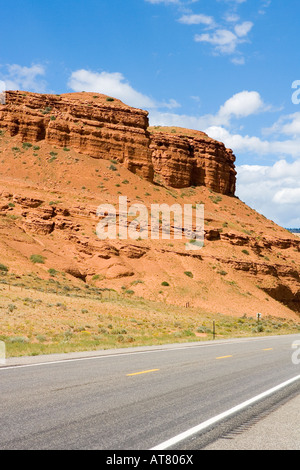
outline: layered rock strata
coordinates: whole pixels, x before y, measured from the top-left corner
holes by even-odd
[[[69,147],[81,153],[89,155],[94,158],[118,161],[131,171],[150,181],[153,179],[153,166],[149,147],[150,141],[147,131],[148,121],[148,113],[142,110],[129,107],[117,100],[99,94],[83,93],[72,93],[59,96],[55,95],[28,93],[9,91],[6,95],[6,105],[0,105],[0,128],[8,131],[11,137],[18,136],[22,142],[35,143],[43,140],[50,144],[62,147]]]
[[[61,95],[40,94],[16,91],[8,91],[6,95],[6,104],[0,106],[0,128],[7,131],[11,137],[18,136],[23,143],[33,143],[44,141],[52,145],[74,149],[79,152],[100,159],[115,160],[123,164],[127,169],[152,183],[155,172],[164,185],[176,188],[183,188],[191,186],[205,186],[218,193],[234,196],[236,183],[235,158],[231,150],[225,148],[224,144],[209,138],[204,132],[180,129],[180,133],[172,133],[170,127],[156,133],[149,127],[148,112],[127,106],[120,101],[100,94],[84,93],[73,93]]]
[[[236,182],[235,159],[232,150],[226,148],[223,143],[214,140],[208,137],[205,133],[193,131],[192,135],[182,133],[183,129],[180,129],[181,133],[176,136],[176,129],[173,134],[171,129],[164,128],[164,131],[152,133],[150,147],[152,151],[152,159],[155,173],[157,173],[165,184],[172,187],[181,188],[192,186],[205,186],[218,193],[224,194],[232,196],[235,194]]]

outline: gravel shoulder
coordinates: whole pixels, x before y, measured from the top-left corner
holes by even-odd
[[[247,427],[242,427],[238,428],[207,446],[204,450],[300,450],[300,394],[295,397],[281,406],[270,414]]]

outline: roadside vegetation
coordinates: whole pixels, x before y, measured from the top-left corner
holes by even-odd
[[[0,273],[0,340],[5,341],[7,356],[34,355],[137,346],[196,341],[213,340],[213,322],[215,322],[216,339],[239,337],[300,333],[300,324],[293,321],[271,317],[265,317],[258,322],[256,318],[249,318],[245,315],[238,317],[212,313],[198,308],[167,305],[162,302],[155,302],[136,297],[125,290],[121,293],[107,289],[101,289],[83,284],[79,286],[73,285],[66,278],[65,274],[54,270],[49,270],[49,280],[41,279],[34,273],[21,276],[17,276],[7,271],[4,265]]]

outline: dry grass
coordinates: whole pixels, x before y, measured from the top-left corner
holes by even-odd
[[[6,343],[7,356],[33,355],[134,346],[162,344],[213,339],[213,321],[215,321],[217,338],[241,337],[245,336],[294,333],[300,331],[300,325],[291,320],[268,317],[263,319],[259,325],[255,318],[239,317],[232,317],[195,308],[185,308],[147,300],[107,290],[101,292],[99,289],[64,285],[60,282],[46,282],[32,276],[24,276],[21,283],[12,276],[2,275],[0,287],[0,339]]]

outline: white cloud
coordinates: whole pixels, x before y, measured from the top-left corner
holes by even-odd
[[[300,134],[300,113],[295,113],[294,115],[290,116],[292,118],[291,121],[284,124],[281,130],[281,133],[288,135],[299,136]]]
[[[159,111],[151,111],[150,116],[151,125],[162,125],[175,126],[198,129],[201,130],[208,128],[211,133],[213,138],[224,139],[230,141],[234,138],[225,127],[230,125],[233,118],[242,118],[265,111],[268,107],[264,103],[259,93],[254,91],[242,91],[242,92],[235,94],[224,103],[216,114],[209,114],[198,116],[183,115],[172,113],[163,113]],[[244,139],[242,136],[238,136],[237,143],[240,139]]]
[[[271,5],[271,1],[273,0],[262,0],[261,3],[261,5],[258,13],[262,15],[264,15],[266,13],[266,9]]]
[[[300,136],[300,111],[292,114],[281,116],[275,124],[269,128],[263,129],[263,133],[266,135],[271,134],[281,134],[288,135],[292,136],[296,138]]]
[[[176,100],[172,99],[168,102],[158,102],[148,96],[137,91],[128,83],[122,73],[117,72],[111,73],[103,71],[99,73],[83,69],[73,72],[68,82],[68,86],[74,91],[98,92],[103,94],[112,96],[119,99],[128,105],[135,107],[148,109],[161,108],[165,108],[172,109],[180,107]]]
[[[225,16],[225,20],[230,23],[235,23],[239,21],[240,17],[235,13],[227,13]]]
[[[40,64],[34,64],[29,67],[16,64],[10,64],[5,66],[5,71],[1,75],[2,80],[6,83],[6,90],[21,90],[42,93],[46,91],[46,83],[41,77],[45,77],[45,67]],[[4,66],[0,67],[3,68]]]
[[[212,33],[208,33],[196,34],[194,38],[195,41],[198,42],[208,43],[214,46],[214,51],[221,54],[227,54],[231,55],[237,52],[237,46],[245,42],[247,36],[253,27],[254,25],[252,22],[246,21],[240,24],[236,24],[234,27],[234,32],[228,29],[224,29],[220,28],[216,29]],[[237,63],[241,64],[241,60]]]
[[[175,108],[179,108],[182,106],[174,99],[170,99],[169,102],[163,102],[159,103],[159,102],[156,103],[156,107],[163,108],[173,109]]]
[[[197,25],[202,24],[208,26],[214,26],[215,22],[213,17],[201,14],[191,14],[187,15],[183,15],[178,21],[181,23],[188,25]]]
[[[231,61],[233,64],[238,65],[244,65],[245,63],[246,62],[244,57],[243,56],[237,57],[239,56],[232,58]]]
[[[196,34],[194,38],[196,42],[205,42],[210,44],[214,46],[216,52],[224,54],[233,54],[236,50],[237,45],[240,41],[236,35],[230,31],[226,29],[218,29],[212,33]]]
[[[282,204],[295,204],[299,205],[300,203],[300,187],[296,187],[298,188],[285,188],[280,190],[274,195],[273,200],[275,203]]]
[[[271,219],[283,226],[292,228],[300,226],[300,216],[299,212],[300,194],[300,189],[299,185],[300,177],[300,160],[290,163],[283,159],[281,159],[272,166],[244,165],[237,167],[237,195],[249,205]]]
[[[232,134],[225,128],[221,126],[210,126],[204,130],[211,137],[217,140],[224,142],[226,146],[232,149],[236,154],[241,153],[251,153],[260,156],[269,155],[276,156],[289,156],[295,158],[300,158],[300,139],[290,139],[281,141],[277,140],[263,140],[259,137],[247,135],[243,136],[239,134]]]
[[[77,92],[83,91],[90,92],[98,92],[106,95],[110,95],[121,100],[127,104],[137,107],[142,107],[151,108],[155,107],[154,101],[147,96],[133,89],[131,85],[127,82],[122,74],[117,72],[113,73],[104,72],[98,73],[82,69],[73,72],[69,80],[68,85],[71,89]]]
[[[263,141],[259,138],[255,136],[243,136],[239,134],[231,134],[228,130],[221,126],[211,126],[204,131],[209,134],[208,135],[214,139],[222,141],[228,147],[233,149],[235,153],[242,152],[255,152],[256,154],[263,155],[270,153],[270,143],[267,141]]]
[[[237,36],[239,37],[243,37],[247,36],[249,32],[250,32],[254,25],[253,23],[249,21],[245,21],[244,23],[238,24],[234,27],[234,30]]]
[[[211,116],[200,116],[200,117],[188,115],[171,113],[161,112],[157,110],[152,110],[149,114],[149,119],[150,125],[174,126],[192,129],[200,129],[198,130],[204,129],[210,120]]]
[[[221,116],[227,116],[244,117],[254,114],[258,113],[264,109],[264,104],[259,93],[255,91],[243,91],[234,95],[229,99],[225,103],[220,109],[219,114]]]
[[[5,104],[6,100],[6,85],[4,81],[0,80],[0,104]]]
[[[213,115],[195,116],[184,114],[179,114],[168,112],[164,112],[157,110],[151,110],[149,114],[149,119],[150,125],[173,126],[181,127],[191,129],[202,130],[209,126],[213,125],[217,117]]]
[[[234,3],[239,4],[244,3],[248,0],[224,0],[225,2],[230,3]]]

